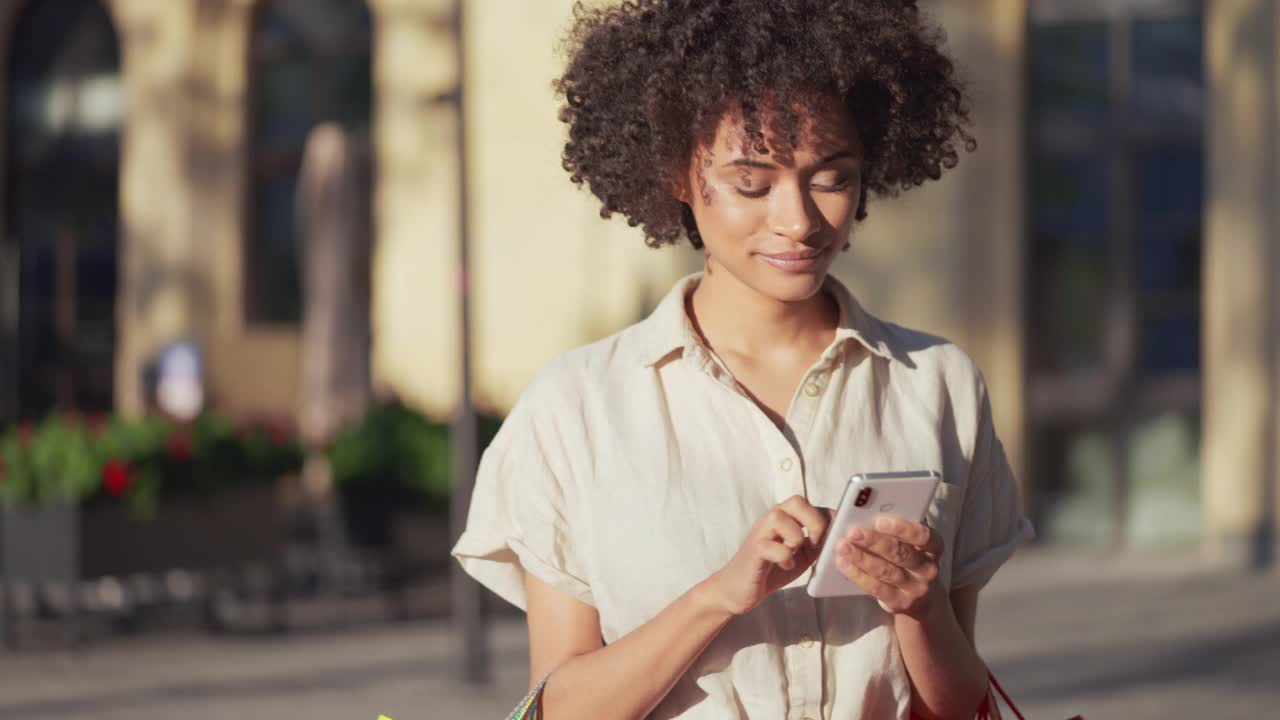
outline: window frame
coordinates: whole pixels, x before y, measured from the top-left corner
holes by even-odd
[[[1037,328],[1036,312],[1028,312],[1025,330],[1032,351],[1028,353],[1025,444],[1033,469],[1045,461],[1036,439],[1039,432],[1057,427],[1085,425],[1104,429],[1108,437],[1108,460],[1114,484],[1111,489],[1110,546],[1124,545],[1131,508],[1132,480],[1130,470],[1133,430],[1145,418],[1168,412],[1201,414],[1202,368],[1147,375],[1140,366],[1144,300],[1138,284],[1137,186],[1135,168],[1139,154],[1146,148],[1197,148],[1203,153],[1206,129],[1202,123],[1163,127],[1132,122],[1134,23],[1147,20],[1205,17],[1203,0],[1029,0],[1026,22],[1027,63],[1034,66],[1035,29],[1056,24],[1095,22],[1104,24],[1107,37],[1107,102],[1104,122],[1090,125],[1066,117],[1043,123],[1038,114],[1034,72],[1026,72],[1026,149],[1030,160],[1048,154],[1072,155],[1095,148],[1105,157],[1107,262],[1100,366],[1088,369],[1058,370],[1036,367],[1030,358],[1040,357],[1039,344],[1048,336]],[[1028,249],[1024,274],[1031,279],[1038,256],[1034,183],[1028,180],[1026,195]],[[1038,520],[1049,509],[1046,501],[1033,492],[1031,505]],[[1027,302],[1036,309],[1035,288],[1028,285]],[[1203,318],[1203,292],[1195,301]],[[1164,300],[1165,306],[1185,304],[1185,300]]]
[[[243,128],[244,156],[244,190],[241,215],[241,321],[245,327],[257,330],[299,330],[303,319],[301,263],[294,253],[299,295],[298,316],[285,318],[273,317],[264,298],[265,290],[253,268],[259,243],[259,215],[258,202],[267,180],[278,182],[291,177],[299,181],[306,140],[305,135],[297,146],[279,149],[264,157],[260,151],[257,132],[263,121],[262,109],[258,101],[261,78],[257,69],[260,61],[290,57],[289,53],[283,52],[265,57],[261,56],[258,34],[271,8],[278,0],[256,0],[250,11],[247,41],[244,47],[246,72],[246,108]],[[345,0],[362,9],[369,21],[369,30],[364,42],[343,44],[337,51],[307,56],[308,62],[321,68],[315,77],[331,77],[329,70],[366,52],[369,58],[369,133],[373,132],[373,119],[376,106],[376,91],[374,87],[373,66],[376,43],[376,17],[370,0]],[[316,105],[325,108],[314,119],[316,124],[325,121],[324,111],[338,107],[334,82],[317,82],[312,84],[316,98],[328,98]],[[298,242],[295,225],[295,249]]]

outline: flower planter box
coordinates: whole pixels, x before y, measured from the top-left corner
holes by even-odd
[[[286,512],[272,484],[229,488],[207,497],[178,498],[164,501],[154,517],[145,519],[134,517],[120,504],[88,505],[81,509],[79,529],[80,577],[89,578],[145,572],[161,572],[171,569],[207,569],[268,560],[281,548],[286,538]]]
[[[161,572],[175,568],[192,569],[213,568],[269,559],[285,540],[285,511],[271,486],[238,487],[203,498],[167,499],[153,518],[138,518],[120,504],[59,505],[32,507],[6,507],[0,517],[0,571],[5,577],[30,581],[66,581],[145,572]]]
[[[73,503],[42,506],[16,506],[0,508],[0,577],[20,579],[38,582],[71,582],[79,577],[79,506]]]
[[[139,518],[117,503],[64,504],[45,506],[13,506],[0,509],[0,579],[5,589],[3,639],[11,642],[14,619],[13,589],[18,582],[28,587],[58,588],[66,598],[75,598],[81,581],[109,576],[124,577],[138,573],[161,574],[173,569],[208,570],[276,560],[287,539],[288,509],[280,499],[273,484],[230,488],[207,497],[176,498],[164,501],[153,518]],[[78,601],[68,601],[68,639],[74,641]]]
[[[73,503],[40,506],[0,506],[0,586],[4,590],[0,612],[0,644],[14,647],[16,622],[14,580],[20,580],[33,584],[58,586],[65,589],[74,587],[79,577],[79,506]],[[65,628],[68,645],[75,641],[77,630],[73,609]]]

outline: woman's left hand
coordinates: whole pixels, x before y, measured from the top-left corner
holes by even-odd
[[[837,542],[837,564],[843,574],[878,600],[882,608],[893,614],[905,614],[922,622],[940,607],[945,607],[947,598],[941,584],[939,564],[944,548],[942,537],[927,525],[889,516],[879,516],[876,522],[876,529],[853,528]]]

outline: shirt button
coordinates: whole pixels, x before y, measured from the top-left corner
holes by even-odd
[[[815,643],[811,638],[806,637],[801,640],[799,644],[801,648],[809,648],[814,647]]]
[[[816,382],[810,382],[805,384],[803,391],[805,395],[812,398],[818,396],[821,392],[821,386]]]
[[[793,461],[789,458],[784,458],[779,465],[780,469],[785,472],[790,471],[793,466]]]

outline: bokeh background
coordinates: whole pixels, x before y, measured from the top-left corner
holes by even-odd
[[[549,83],[563,63],[556,46],[572,14],[565,0],[441,0],[0,0],[0,601],[7,654],[0,657],[0,717],[243,717],[269,711],[329,718],[503,712],[523,687],[520,617],[474,588],[459,588],[447,556],[468,468],[531,376],[553,356],[639,321],[677,278],[701,265],[691,248],[648,249],[625,221],[599,219],[596,200],[568,183],[559,158],[563,135]],[[1280,666],[1275,555],[1280,475],[1280,5],[1272,0],[937,0],[922,3],[942,25],[969,84],[978,149],[941,181],[876,203],[834,271],[875,314],[951,338],[977,359],[991,387],[995,418],[1040,536],[993,585],[982,620],[992,663],[1043,716],[1258,717],[1276,707],[1257,668]],[[140,667],[126,691],[97,670]]]

